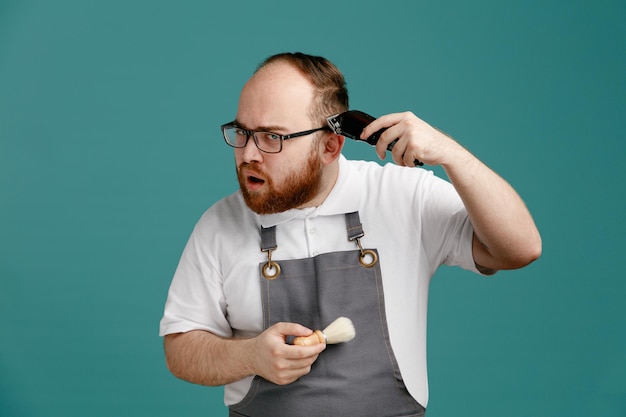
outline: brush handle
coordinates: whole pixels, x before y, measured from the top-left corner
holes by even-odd
[[[326,339],[324,335],[321,330],[317,330],[309,336],[303,337],[298,337],[294,338],[293,343],[294,345],[307,346],[322,343],[326,343]]]

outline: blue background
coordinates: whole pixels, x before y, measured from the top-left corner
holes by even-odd
[[[226,416],[221,388],[199,387],[173,378],[165,367],[158,327],[169,282],[189,233],[202,212],[219,198],[236,190],[232,151],[223,143],[218,125],[233,119],[240,88],[258,63],[268,55],[287,50],[326,55],[346,74],[353,107],[377,114],[409,110],[451,134],[514,185],[530,207],[544,239],[543,257],[527,268],[484,279],[456,269],[442,268],[431,284],[429,326],[430,417],[462,416],[626,416],[626,282],[623,264],[625,241],[624,133],[626,110],[626,4],[622,1],[376,1],[192,1],[88,0],[28,1],[0,0],[0,416]],[[348,142],[347,157],[377,160],[372,148]]]

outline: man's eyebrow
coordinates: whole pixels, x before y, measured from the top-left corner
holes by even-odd
[[[233,123],[237,126],[247,130],[264,131],[276,132],[283,131],[283,132],[288,130],[286,127],[277,125],[261,126],[255,129],[251,129],[241,123],[236,119],[235,119]]]

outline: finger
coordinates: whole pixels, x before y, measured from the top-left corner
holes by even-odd
[[[283,372],[303,375],[309,373],[312,366],[319,357],[319,353],[304,358],[298,359],[285,360],[283,364]]]
[[[387,128],[398,122],[400,119],[400,113],[393,113],[391,114],[383,115],[375,120],[365,127],[361,134],[360,138],[365,139],[372,135],[382,128]]]
[[[289,349],[288,353],[286,357],[294,360],[314,358],[327,348],[325,343],[318,343],[316,344],[303,346],[299,345],[289,345]]]
[[[283,336],[310,336],[314,331],[300,324],[296,323],[285,322],[281,322],[275,324],[268,329]]]
[[[394,149],[397,144],[396,138],[386,130],[380,137],[378,141],[375,146],[376,153],[380,160],[384,160],[386,156],[387,151],[390,146],[390,144]],[[389,139],[390,137],[394,137],[393,139]],[[393,141],[393,146],[391,144]]]
[[[406,146],[406,141],[402,140],[403,132],[402,125],[396,124],[386,130],[381,136],[376,146],[376,152],[381,159],[384,159],[389,146],[393,143],[391,150],[392,158],[396,164],[402,159],[402,155]]]
[[[404,112],[387,114],[379,117],[367,126],[363,131],[361,135],[361,139],[364,139],[370,136],[379,130],[383,128],[388,128],[394,125],[399,124],[404,121],[416,120],[420,120],[415,114],[409,111]]]
[[[311,366],[292,370],[286,370],[270,375],[264,377],[274,383],[278,385],[286,385],[294,382],[303,376],[308,374],[311,370]]]
[[[413,146],[410,146],[410,141],[406,139],[398,148],[398,149],[394,146],[392,154],[393,159],[398,165],[403,166],[412,167],[423,166],[424,164],[420,159],[418,149]]]
[[[313,356],[306,357],[298,359],[290,359],[284,358],[275,362],[272,367],[272,371],[265,376],[267,378],[278,384],[285,384],[290,383],[309,373],[313,364],[318,359],[318,354],[314,354]]]

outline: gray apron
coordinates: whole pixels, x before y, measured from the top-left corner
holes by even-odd
[[[313,365],[310,373],[290,384],[279,386],[258,376],[254,377],[247,395],[241,402],[230,406],[229,416],[266,417],[348,416],[369,417],[413,417],[424,416],[425,410],[407,391],[391,346],[387,327],[381,274],[376,250],[362,250],[359,239],[364,235],[357,212],[346,214],[348,239],[357,241],[359,249],[352,251],[333,252],[304,259],[271,261],[271,252],[276,248],[275,227],[262,230],[262,250],[268,252],[268,261],[260,264],[264,330],[278,322],[290,322],[299,323],[312,329],[323,329],[339,317],[344,316],[352,319],[357,336],[347,343],[328,345]]]

